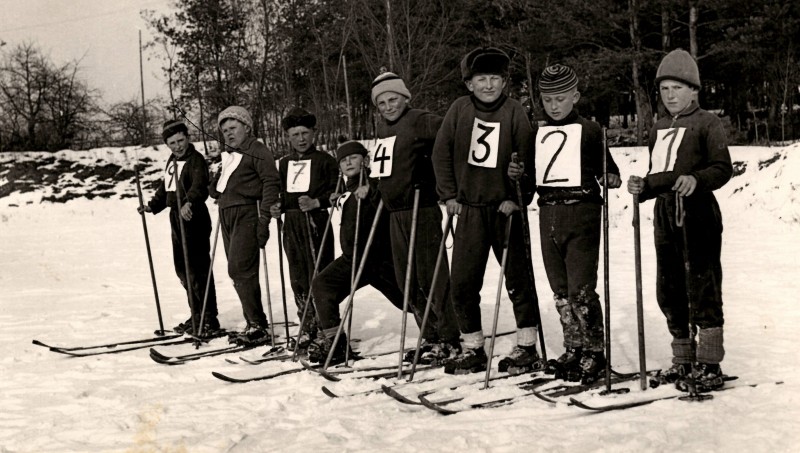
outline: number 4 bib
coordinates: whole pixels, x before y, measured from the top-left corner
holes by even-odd
[[[652,174],[670,171],[673,171],[677,156],[677,151],[680,145],[686,129],[683,127],[676,128],[662,129],[657,131],[657,137],[651,155],[650,170],[648,174]]]
[[[393,152],[396,140],[396,136],[392,136],[385,138],[376,140],[374,146],[370,150],[370,176],[377,178],[390,177],[392,173]]]
[[[578,124],[570,124],[563,126],[547,126],[539,128],[537,132],[535,146],[536,182],[538,186],[561,187],[575,187],[581,185],[581,146],[582,126]]]
[[[310,187],[311,160],[289,160],[287,168],[287,192],[292,193],[296,193],[307,192]]]
[[[500,131],[500,122],[486,122],[476,118],[474,120],[470,144],[470,150],[468,158],[468,163],[475,166],[490,168],[497,168]]]

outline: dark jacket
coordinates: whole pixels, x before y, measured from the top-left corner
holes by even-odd
[[[320,203],[320,209],[324,209],[330,206],[329,198],[336,188],[339,173],[337,161],[330,155],[313,147],[302,156],[294,152],[280,159],[279,164],[281,191],[281,208],[283,212],[292,209],[299,209],[298,199],[304,195],[314,199],[318,199]],[[287,186],[288,167],[290,161],[307,161],[310,165],[310,183],[307,192],[287,192]]]
[[[180,185],[179,189],[182,196],[181,205],[191,201],[193,209],[205,209],[205,202],[209,195],[208,191],[209,175],[208,166],[203,156],[190,143],[186,152],[178,161],[184,163],[178,181]],[[177,208],[177,202],[176,191],[166,191],[166,182],[162,179],[157,190],[148,205],[154,214],[158,213],[167,208]],[[166,164],[165,169],[171,177],[175,160],[175,156],[171,153]]]
[[[224,192],[220,193],[216,191],[216,178],[209,187],[211,196],[218,199],[218,204],[221,209],[234,206],[255,204],[260,201],[261,216],[270,218],[269,207],[278,202],[278,196],[280,189],[280,180],[273,156],[263,143],[259,142],[255,137],[249,137],[243,142],[241,147],[232,151],[230,146],[224,147],[226,152],[242,153],[242,160],[230,176]]]

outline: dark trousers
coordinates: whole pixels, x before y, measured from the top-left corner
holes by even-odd
[[[189,276],[187,278],[187,267],[184,260],[183,244],[182,244],[178,210],[170,209],[169,217],[170,217],[173,260],[176,273],[182,285],[187,291],[187,299],[191,300],[190,310],[194,315],[196,323],[200,321],[207,282],[210,269],[210,244],[209,239],[212,228],[209,213],[205,206],[192,206],[192,221],[183,221],[186,238]],[[218,313],[215,286],[212,273],[208,289],[208,294],[204,319],[216,318]],[[188,283],[191,279],[191,289]]]
[[[449,342],[458,340],[459,334],[458,326],[450,296],[450,283],[447,256],[443,257],[436,283],[433,282],[433,274],[442,237],[442,212],[438,206],[420,207],[418,213],[413,266],[411,275],[409,300],[410,308],[415,314],[419,327],[427,302],[427,298],[432,287],[434,288],[429,315],[424,334],[425,340],[429,342],[445,341]],[[390,236],[397,286],[404,290],[407,270],[407,262],[413,216],[413,210],[403,210],[390,213]]]
[[[232,280],[242,306],[244,317],[248,324],[266,327],[268,322],[263,309],[259,279],[259,249],[257,239],[258,211],[255,204],[233,206],[219,210],[224,247],[228,261],[228,274]]]
[[[316,305],[320,331],[337,327],[341,322],[339,311],[339,304],[348,298],[351,290],[351,276],[353,261],[351,256],[342,255],[326,267],[313,281],[312,292]],[[356,289],[370,285],[379,291],[395,306],[402,310],[403,304],[403,293],[396,283],[392,263],[388,260],[369,260],[365,266]]]
[[[305,302],[308,296],[315,265],[316,256],[320,251],[322,243],[322,237],[328,221],[328,212],[322,208],[308,213],[308,222],[305,213],[299,210],[291,210],[286,212],[283,226],[283,242],[289,266],[290,284],[295,297],[295,301],[298,311],[298,318],[302,318]],[[334,257],[333,234],[329,232],[318,267],[318,273],[332,262]],[[306,325],[311,332],[316,329],[312,320],[316,319],[313,303],[308,309],[306,317]],[[314,246],[313,254],[310,246],[309,235],[309,223]]]
[[[594,203],[577,203],[568,205],[542,206],[539,213],[541,249],[546,272],[551,289],[554,293],[563,331],[565,348],[580,347],[593,351],[602,351],[604,347],[603,315],[599,298],[596,291],[600,237],[602,206]]]
[[[492,250],[497,260],[501,261],[507,219],[504,214],[497,212],[497,206],[472,207],[463,204],[456,228],[453,248],[451,277],[452,299],[460,331],[465,334],[481,331],[480,291],[482,287],[489,251]],[[534,284],[529,274],[523,236],[521,215],[519,211],[512,213],[513,221],[511,231],[505,276],[505,285],[512,303],[517,328],[537,327],[538,311],[538,301]]]
[[[722,282],[721,251],[722,217],[718,204],[712,193],[691,195],[685,199],[685,225],[688,236],[688,259],[690,271],[687,289],[687,275],[685,266],[683,229],[676,225],[674,197],[657,197],[654,208],[654,238],[657,261],[657,300],[667,322],[668,329],[674,338],[689,338],[689,293],[691,297],[694,324],[701,329],[722,327],[724,323],[721,287]]]

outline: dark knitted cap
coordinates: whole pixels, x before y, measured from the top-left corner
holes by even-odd
[[[680,81],[699,89],[701,85],[699,71],[696,61],[689,53],[681,49],[676,49],[667,54],[662,60],[658,68],[655,82],[657,86],[663,80],[667,79]]]
[[[367,149],[359,142],[355,141],[348,141],[341,144],[336,151],[336,155],[337,161],[340,161],[346,157],[353,154],[359,154],[365,157],[368,153]]]
[[[316,117],[309,112],[299,107],[294,107],[282,121],[282,128],[286,131],[294,127],[303,126],[313,130],[316,124]]]
[[[578,86],[578,79],[576,74],[573,69],[568,66],[557,64],[547,67],[541,74],[538,84],[540,94],[548,95],[567,92]]]
[[[188,127],[180,120],[168,120],[163,124],[162,133],[162,138],[166,143],[167,139],[176,134],[181,132],[188,137]]]
[[[461,62],[461,68],[462,80],[467,80],[472,78],[474,74],[480,73],[489,74],[498,74],[502,75],[507,72],[509,63],[509,58],[507,54],[498,48],[490,47],[479,47],[464,56]]]

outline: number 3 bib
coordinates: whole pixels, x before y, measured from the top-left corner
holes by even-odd
[[[651,162],[649,174],[673,171],[677,156],[677,151],[680,145],[686,129],[683,127],[676,128],[662,129],[657,131],[657,137],[651,155]]]
[[[475,166],[490,168],[497,168],[500,131],[500,122],[488,122],[475,118],[474,120],[470,144],[470,150],[468,158],[468,163]]]
[[[535,148],[536,182],[538,186],[559,187],[575,187],[581,185],[581,146],[582,126],[578,124],[570,124],[563,126],[546,126],[538,129],[536,137]]]
[[[287,168],[287,192],[292,193],[296,193],[307,192],[310,187],[311,160],[289,160]]]

